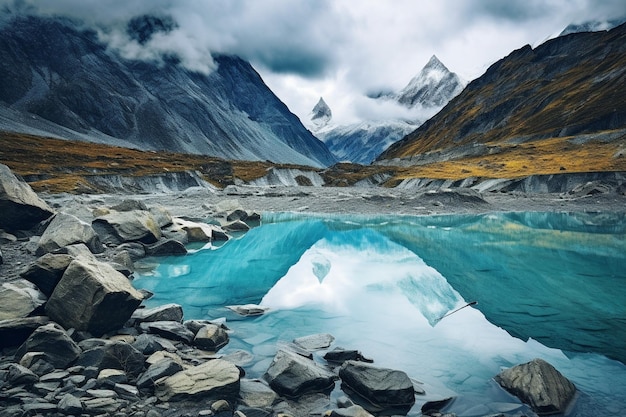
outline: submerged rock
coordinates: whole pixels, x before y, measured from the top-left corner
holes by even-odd
[[[324,333],[319,333],[321,334],[316,334],[300,337],[293,340],[293,343],[302,348],[308,350],[318,350],[328,348],[332,344],[335,339],[332,335]]]
[[[549,363],[541,359],[533,359],[532,361],[504,370],[494,378],[503,388],[519,398],[525,403],[531,406],[533,410],[539,414],[548,414],[563,413],[574,398],[576,393],[576,387]]]
[[[376,367],[370,364],[356,361],[345,361],[338,372],[342,382],[342,388],[353,400],[371,412],[377,412],[383,410],[392,410],[405,413],[414,405],[415,401],[413,384],[405,372],[397,370]]]

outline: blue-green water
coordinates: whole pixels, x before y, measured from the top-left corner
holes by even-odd
[[[148,305],[176,302],[183,306],[186,319],[228,317],[232,341],[220,353],[228,354],[243,350],[254,355],[244,366],[250,377],[262,377],[279,345],[308,334],[323,332],[335,335],[335,346],[360,350],[379,365],[403,370],[423,383],[427,394],[419,399],[411,415],[419,415],[420,403],[450,395],[459,396],[452,409],[460,416],[476,416],[516,410],[516,400],[500,391],[492,379],[500,370],[541,356],[574,382],[581,393],[572,415],[626,415],[626,215],[618,214],[516,213],[426,217],[403,217],[314,216],[268,213],[263,216],[263,225],[217,249],[209,247],[183,257],[160,258],[155,271],[136,277],[135,286],[155,292]],[[225,305],[256,303],[272,308],[265,316],[242,319],[231,314]],[[469,301],[479,302],[437,322],[437,318]]]

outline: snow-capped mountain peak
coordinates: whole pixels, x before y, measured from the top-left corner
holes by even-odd
[[[332,118],[332,112],[330,108],[321,96],[317,104],[313,108],[309,116],[309,120],[311,121],[312,125],[310,126],[313,131],[317,131],[327,126]]]

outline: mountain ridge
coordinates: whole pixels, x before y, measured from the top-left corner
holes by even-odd
[[[273,94],[250,64],[235,56],[217,55],[213,57],[218,67],[208,75],[182,68],[175,56],[162,56],[162,63],[125,59],[106,47],[98,38],[96,33],[66,19],[25,16],[16,16],[0,25],[0,100],[8,109],[37,116],[91,138],[95,142],[106,143],[109,136],[124,141],[144,150],[162,150],[201,154],[241,160],[269,160],[322,167],[330,165],[336,161],[324,144],[307,131],[298,118]]]

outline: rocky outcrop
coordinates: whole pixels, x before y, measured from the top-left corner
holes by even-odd
[[[356,361],[346,361],[340,368],[339,373],[344,389],[353,400],[369,411],[376,412],[383,410],[394,410],[405,413],[415,404],[415,398],[413,385],[407,374],[401,371],[377,367],[373,365]]]
[[[199,399],[206,398],[234,398],[239,394],[240,380],[240,371],[234,364],[220,359],[214,359],[200,365],[186,369],[166,378],[161,379],[156,382],[155,391],[158,398],[162,401],[174,401],[189,398]]]
[[[564,413],[576,394],[576,387],[556,369],[552,365],[541,359],[535,359],[530,362],[512,367],[503,371],[495,377],[496,381],[505,389],[531,406],[534,411],[541,415]]]
[[[47,303],[45,309],[48,316],[64,326],[88,331],[97,335],[119,328],[127,321],[143,299],[142,295],[131,286],[127,278],[108,264],[93,260],[82,258],[77,258],[68,266]]]
[[[52,252],[73,244],[82,243],[88,247],[92,253],[101,253],[104,249],[97,234],[91,225],[70,214],[61,212],[54,215],[39,240],[39,244],[36,253],[39,255]]]
[[[321,392],[330,392],[335,386],[336,375],[322,367],[310,359],[301,356],[296,353],[285,350],[279,350],[275,356],[264,376],[270,387],[280,394],[288,398],[296,398],[308,393]]]
[[[9,231],[24,230],[29,230],[42,221],[47,219],[55,213],[46,203],[38,197],[27,183],[17,178],[6,165],[0,164],[0,211],[2,214],[0,217],[0,229],[4,229]]]

